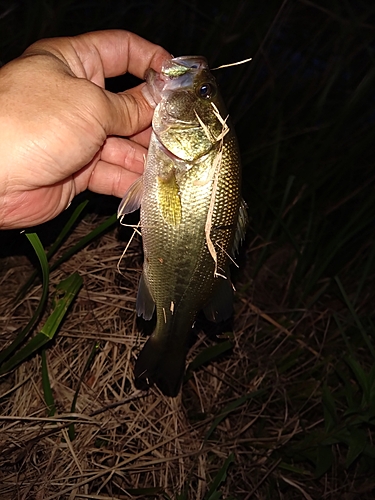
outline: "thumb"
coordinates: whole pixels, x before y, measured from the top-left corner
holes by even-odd
[[[104,91],[107,98],[108,108],[105,112],[105,117],[103,122],[107,135],[131,136],[147,128],[151,122],[154,110],[147,98],[146,83],[141,83],[143,84],[121,93],[115,94],[105,90]]]

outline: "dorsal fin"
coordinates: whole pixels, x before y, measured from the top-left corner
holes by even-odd
[[[233,256],[238,253],[240,243],[244,240],[248,223],[249,221],[247,210],[247,205],[243,198],[241,198],[238,217],[237,226],[235,234],[232,252]]]

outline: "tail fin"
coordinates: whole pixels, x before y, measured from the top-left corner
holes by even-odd
[[[186,343],[183,336],[171,335],[160,337],[153,334],[148,340],[140,353],[136,362],[134,373],[135,375],[135,386],[143,391],[154,384],[167,396],[173,397],[177,396],[181,386],[185,369],[185,364],[187,348]]]

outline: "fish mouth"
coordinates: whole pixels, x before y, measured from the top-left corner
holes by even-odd
[[[194,72],[196,73],[208,68],[208,63],[205,57],[201,56],[181,56],[166,61],[162,67],[161,73],[171,78],[175,78],[185,74],[189,72]]]
[[[199,147],[199,152],[194,150],[194,158],[186,150],[186,137],[192,137],[195,131],[198,138],[202,133],[202,124],[195,110],[196,97],[194,91],[197,77],[203,72],[208,72],[208,62],[203,56],[182,56],[165,61],[160,72],[149,69],[146,73],[147,88],[156,104],[152,125],[153,131],[159,143],[159,146],[167,156],[176,162],[185,162],[185,166],[191,161],[199,160],[211,151],[214,143]],[[171,146],[170,135],[176,133],[178,137],[176,147]],[[180,98],[184,102],[181,105]]]
[[[205,57],[201,56],[181,56],[165,61],[163,65],[160,73],[157,72],[150,68],[146,71],[145,76],[149,92],[157,105],[162,99],[164,93],[176,90],[176,89],[191,88],[196,75],[202,71],[208,69],[208,63]]]

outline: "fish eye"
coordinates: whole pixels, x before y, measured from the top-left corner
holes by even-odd
[[[215,90],[212,84],[208,83],[203,83],[198,89],[198,93],[199,97],[206,99],[208,99],[212,98],[214,94],[214,90]]]

